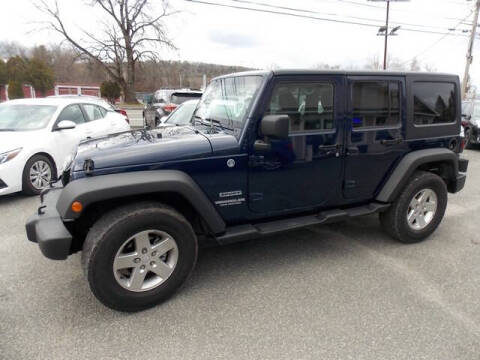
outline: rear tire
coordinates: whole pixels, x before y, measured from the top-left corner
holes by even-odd
[[[425,239],[434,232],[440,223],[444,215],[446,209],[448,196],[445,182],[437,175],[429,172],[421,171],[416,171],[412,177],[400,194],[387,211],[380,213],[380,222],[385,232],[398,241],[404,243],[416,243]]]
[[[118,311],[133,312],[142,310],[155,306],[168,298],[184,283],[191,273],[196,262],[198,249],[196,236],[189,222],[179,213],[166,205],[148,202],[129,205],[112,210],[95,223],[89,232],[83,246],[82,257],[82,266],[92,291],[97,298],[106,306]],[[143,274],[140,280],[136,277]],[[120,266],[126,261],[126,265]]]

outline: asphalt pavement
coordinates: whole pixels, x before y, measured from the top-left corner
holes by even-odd
[[[437,231],[425,242],[413,245],[402,245],[392,240],[381,231],[377,216],[368,216],[341,223],[319,226],[228,246],[202,250],[194,274],[180,291],[166,303],[141,313],[126,314],[113,311],[100,304],[91,293],[81,270],[79,253],[64,261],[51,261],[42,256],[36,244],[27,241],[24,230],[25,221],[38,205],[39,199],[16,195],[0,197],[0,359],[356,359],[471,359],[480,360],[480,207],[480,149],[464,152],[470,163],[466,187],[460,194],[450,195],[446,216]]]

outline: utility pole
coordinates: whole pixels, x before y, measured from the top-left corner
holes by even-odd
[[[389,17],[389,12],[390,2],[391,1],[387,0],[386,20],[385,28],[385,32],[384,51],[384,55],[383,70],[386,70],[387,64],[387,55],[388,37]]]
[[[473,58],[472,54],[473,50],[474,42],[477,31],[477,29],[480,7],[480,0],[477,0],[475,6],[475,10],[473,23],[468,46],[467,50],[465,70],[463,79],[462,88],[462,99],[464,99],[466,95],[467,91],[469,76],[470,65],[471,65]]]
[[[390,1],[398,1],[396,2],[405,1],[411,1],[409,0],[371,0],[369,1],[386,2],[386,21],[384,26],[382,26],[378,29],[377,36],[384,36],[384,53],[383,70],[386,70],[387,66],[387,59],[388,41],[388,37],[391,36],[395,36],[399,34],[395,33],[400,29],[400,25],[395,27],[389,32],[389,19]]]

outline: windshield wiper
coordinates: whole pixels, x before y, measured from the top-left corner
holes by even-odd
[[[203,125],[213,125],[218,127],[222,130],[226,130],[233,131],[233,129],[226,127],[221,123],[221,121],[215,119],[207,118],[204,119],[197,115],[194,115],[194,124],[198,121]]]

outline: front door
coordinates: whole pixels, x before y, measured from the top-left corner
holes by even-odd
[[[358,202],[372,199],[397,161],[407,150],[407,145],[404,141],[404,133],[406,114],[401,110],[405,108],[405,77],[381,76],[375,77],[367,76],[348,77],[347,120],[345,124],[346,130],[346,143],[345,174],[343,190],[344,197],[350,202]]]
[[[264,138],[261,133],[257,133],[257,139],[267,144],[267,148],[254,150],[250,158],[249,169],[249,207],[252,212],[275,215],[280,213],[326,207],[337,202],[341,195],[342,156],[344,103],[343,102],[343,76],[320,75],[314,78],[298,76],[279,77],[274,80],[270,97],[266,104],[263,116],[273,114],[284,114],[290,117],[289,138],[285,140]]]

